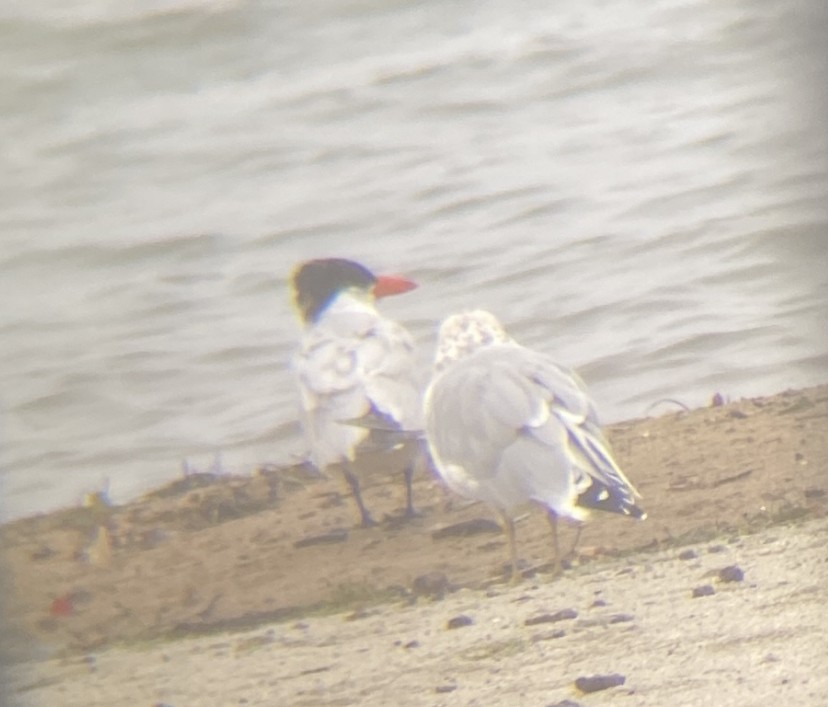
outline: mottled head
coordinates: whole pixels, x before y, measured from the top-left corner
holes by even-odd
[[[434,369],[438,373],[453,363],[468,356],[481,348],[495,344],[508,344],[514,342],[494,315],[484,310],[476,310],[448,316],[442,323],[439,330]]]
[[[350,260],[338,258],[328,258],[308,261],[299,265],[294,271],[291,279],[294,301],[304,322],[309,323],[315,322],[321,314],[336,298],[341,292],[349,291],[367,298],[377,298],[405,292],[417,286],[414,282],[398,276],[377,276],[360,264]]]

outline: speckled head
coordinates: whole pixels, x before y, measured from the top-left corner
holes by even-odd
[[[454,362],[464,358],[482,348],[495,344],[508,344],[514,342],[494,315],[484,310],[475,310],[449,316],[442,323],[439,330],[437,349],[434,368],[436,372],[441,371]]]

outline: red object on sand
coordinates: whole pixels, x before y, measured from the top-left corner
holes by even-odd
[[[63,617],[71,615],[74,611],[74,604],[70,593],[54,598],[50,608],[50,615],[56,617]]]

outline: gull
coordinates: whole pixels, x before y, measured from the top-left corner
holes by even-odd
[[[363,528],[376,524],[363,501],[355,468],[357,454],[364,451],[387,451],[405,446],[405,436],[395,437],[394,432],[422,427],[421,389],[415,377],[414,343],[409,332],[399,324],[382,316],[376,309],[375,299],[405,292],[417,287],[413,281],[397,276],[378,276],[357,262],[338,258],[308,260],[295,268],[291,280],[294,302],[304,326],[302,341],[293,363],[301,395],[302,421],[311,463],[322,473],[330,466],[339,465],[357,505]],[[407,454],[403,471],[406,493],[406,517],[415,515],[412,497],[412,477],[415,463],[414,454]]]
[[[440,326],[433,376],[424,396],[425,433],[429,451],[436,470],[451,490],[465,497],[487,503],[495,509],[507,535],[513,582],[519,579],[514,524],[515,512],[532,502],[545,508],[553,535],[555,573],[562,572],[557,529],[558,517],[582,522],[591,508],[643,519],[647,516],[635,501],[640,496],[613,459],[608,443],[601,432],[593,403],[577,374],[558,365],[548,356],[520,345],[510,337],[495,316],[481,309],[450,316]]]

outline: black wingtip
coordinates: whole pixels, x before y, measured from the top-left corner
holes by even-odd
[[[638,520],[645,520],[648,514],[634,502],[629,494],[621,494],[615,489],[600,482],[593,478],[590,487],[581,493],[576,501],[576,505],[586,508],[619,514],[626,515]]]

